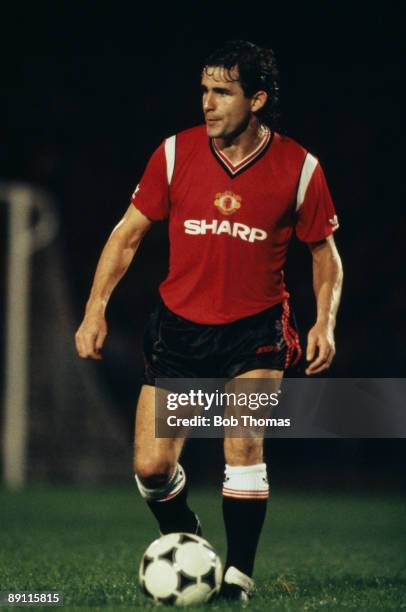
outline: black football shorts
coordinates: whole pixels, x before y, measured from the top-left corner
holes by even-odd
[[[143,383],[155,386],[155,378],[232,378],[247,371],[264,368],[284,371],[290,366],[296,365],[301,355],[301,348],[294,318],[288,300],[284,301],[256,314],[242,318],[232,323],[211,325],[194,323],[179,316],[170,311],[161,300],[150,317],[144,334],[143,349],[145,365]]]

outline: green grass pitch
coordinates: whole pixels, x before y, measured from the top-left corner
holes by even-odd
[[[374,612],[406,610],[406,529],[404,499],[394,496],[355,496],[335,494],[299,494],[280,492],[272,496],[257,559],[255,577],[259,590],[249,606],[252,611],[283,611],[344,610]],[[56,487],[33,487],[19,494],[0,490],[0,590],[23,591],[57,590],[65,596],[64,608],[0,606],[0,610],[100,610],[104,612],[125,612],[156,607],[139,592],[137,581],[138,563],[145,548],[157,535],[156,527],[134,488],[111,489]],[[193,490],[190,495],[191,505],[198,511],[203,523],[204,535],[217,549],[224,560],[225,546],[221,514],[221,499],[217,490]],[[241,608],[241,604],[215,601],[208,608],[214,612]]]

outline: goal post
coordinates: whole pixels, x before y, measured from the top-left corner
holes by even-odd
[[[36,251],[44,247],[54,239],[58,230],[58,221],[52,201],[48,194],[19,183],[0,183],[0,200],[6,204],[8,209],[6,271],[5,340],[4,407],[3,412],[3,467],[5,484],[13,488],[21,488],[25,482],[26,468],[28,419],[27,410],[28,385],[29,381],[28,369],[30,273],[31,256]],[[34,224],[32,220],[34,213],[36,218]]]
[[[1,414],[1,463],[4,485],[18,490],[28,481],[52,482],[99,483],[133,481],[131,465],[131,436],[122,401],[104,375],[107,371],[101,363],[79,359],[74,344],[74,334],[78,323],[74,312],[72,287],[76,279],[69,277],[65,263],[65,252],[59,239],[57,203],[47,192],[22,184],[0,182],[0,199],[8,215],[2,215],[2,224],[6,226],[6,277],[4,301],[5,321],[2,343],[5,367]],[[111,359],[108,367],[117,367],[117,362]]]

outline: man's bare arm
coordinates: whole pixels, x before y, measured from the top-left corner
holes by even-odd
[[[329,367],[335,354],[334,331],[340,298],[343,279],[343,273],[341,260],[336,247],[333,236],[329,236],[326,240],[321,243],[310,245],[313,261],[313,286],[317,304],[317,318],[316,323],[308,333],[308,340],[306,358],[310,362],[306,370],[306,374],[313,375],[321,372]]]
[[[122,219],[114,229],[103,249],[96,270],[89,298],[86,305],[85,315],[75,337],[77,352],[81,358],[102,359],[100,352],[107,334],[107,325],[105,317],[105,310],[112,292],[127,270],[143,237],[148,230],[152,222],[131,204]]]

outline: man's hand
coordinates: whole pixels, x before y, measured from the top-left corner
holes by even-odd
[[[317,374],[329,368],[335,354],[335,348],[333,328],[329,324],[316,323],[311,329],[308,334],[308,339],[306,357],[307,361],[311,363],[304,372],[308,375],[312,375]]]
[[[75,340],[77,351],[80,357],[98,360],[102,360],[101,350],[107,335],[107,324],[104,315],[101,314],[97,315],[87,314],[83,320],[75,336]]]

